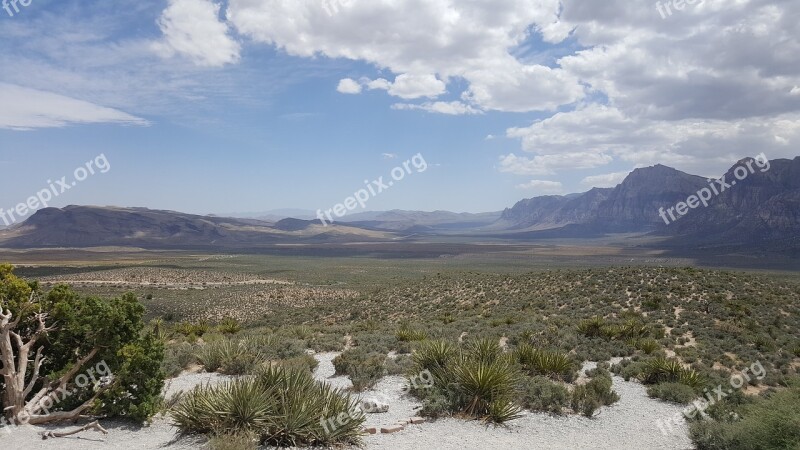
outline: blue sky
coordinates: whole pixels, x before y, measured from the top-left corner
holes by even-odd
[[[464,4],[451,0],[392,2],[380,0],[229,0],[114,1],[34,0],[11,15],[0,9],[0,131],[1,206],[7,209],[102,153],[111,164],[111,171],[90,177],[52,203],[138,206],[198,213],[256,212],[279,208],[328,208],[417,153],[422,153],[430,168],[371,200],[368,209],[453,210],[475,212],[500,210],[525,197],[583,191],[593,186],[614,186],[632,168],[660,163],[703,175],[719,174],[739,158],[764,151],[770,158],[793,156],[800,131],[797,113],[800,93],[797,63],[782,58],[775,45],[797,45],[797,35],[782,39],[780,15],[789,15],[792,4],[768,7],[755,1],[721,11],[713,2],[664,20],[650,4],[608,3],[605,10],[588,1],[513,0]],[[725,44],[724,28],[741,30],[742,38],[757,39],[768,56],[753,62],[741,45]],[[680,43],[702,38],[730,47],[726,57],[713,59]],[[759,34],[759,26],[779,24],[775,35]]]

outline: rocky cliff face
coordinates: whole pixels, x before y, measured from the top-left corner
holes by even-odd
[[[757,168],[744,179],[738,180],[734,172],[737,167],[746,167],[749,160],[742,160],[731,168],[724,177],[727,183],[732,185],[711,200],[708,207],[694,210],[665,229],[662,234],[678,236],[686,242],[706,244],[718,244],[750,242],[777,241],[796,246],[800,237],[800,156],[792,160],[783,159],[770,161],[769,171]]]
[[[652,167],[636,169],[617,187],[604,189],[596,188],[574,197],[552,196],[538,197],[522,201],[503,213],[502,219],[510,224],[509,229],[519,229],[536,230],[558,228],[568,225],[581,224],[604,230],[635,231],[656,227],[663,223],[658,214],[659,208],[685,200],[690,195],[707,184],[705,179],[661,165]]]

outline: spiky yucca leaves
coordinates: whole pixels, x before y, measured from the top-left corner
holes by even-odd
[[[649,355],[655,352],[661,348],[659,342],[652,338],[647,339],[639,339],[635,341],[633,346],[638,349]]]
[[[554,351],[548,351],[535,348],[528,344],[520,344],[515,350],[513,355],[516,360],[531,376],[540,375],[564,381],[572,381],[575,377],[575,373],[578,368],[578,364],[567,354]]]
[[[684,384],[694,388],[701,386],[703,382],[702,376],[693,369],[687,369],[682,366],[680,362],[674,359],[660,357],[649,361],[645,365],[644,371],[641,375],[641,381],[646,384],[655,384],[665,382],[676,382]]]
[[[513,403],[519,386],[520,378],[510,358],[506,356],[501,356],[490,362],[480,358],[477,354],[465,353],[452,367],[453,388],[456,394],[456,405],[464,414],[489,421],[499,423],[516,418],[521,409]]]
[[[466,346],[466,350],[469,354],[470,358],[477,360],[486,362],[490,364],[502,356],[503,350],[500,346],[498,340],[487,338],[481,338],[468,342]]]
[[[239,375],[247,373],[266,360],[266,356],[256,349],[258,347],[248,340],[224,339],[221,339],[205,344],[199,351],[197,355],[199,361],[205,368],[208,372],[219,372],[234,375]]]
[[[307,370],[288,369],[275,366],[263,369],[256,377],[235,380],[215,386],[200,386],[185,396],[172,412],[172,418],[182,432],[215,433],[217,434],[242,431],[258,433],[261,443],[276,446],[327,446],[337,444],[357,444],[364,416],[357,412],[357,400],[325,384],[316,382]],[[325,422],[330,418],[347,417],[346,421]]]
[[[401,324],[401,325],[396,332],[396,337],[398,341],[405,342],[423,341],[427,338],[427,334],[423,331],[412,328],[409,324]]]
[[[600,337],[604,335],[604,329],[606,326],[606,321],[601,317],[596,316],[590,319],[582,320],[578,325],[578,331],[582,334],[588,337]]]
[[[455,345],[446,341],[425,341],[418,344],[412,354],[412,360],[416,367],[420,371],[427,370],[436,375],[443,369],[458,355],[458,351]]]

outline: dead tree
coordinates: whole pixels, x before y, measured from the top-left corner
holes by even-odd
[[[87,354],[78,358],[69,370],[57,379],[51,381],[40,375],[40,369],[45,360],[44,346],[35,346],[44,335],[55,328],[46,324],[48,313],[40,311],[32,316],[36,327],[30,332],[26,333],[17,329],[26,311],[38,308],[32,293],[30,297],[19,309],[20,313],[15,317],[11,310],[5,307],[5,302],[0,300],[0,360],[5,387],[2,395],[5,418],[15,424],[40,424],[77,418],[90,407],[93,403],[110,385],[98,389],[93,397],[70,411],[49,411],[59,400],[59,393],[68,392],[69,383],[98,352],[100,348],[94,348]],[[29,359],[33,348],[37,348],[33,360]],[[29,366],[32,371],[29,377]],[[34,391],[38,383],[39,389]]]

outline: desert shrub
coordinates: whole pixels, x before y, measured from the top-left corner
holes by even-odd
[[[212,434],[249,432],[257,435],[261,444],[277,446],[328,446],[336,444],[358,444],[360,431],[365,416],[356,413],[357,401],[326,384],[316,382],[308,371],[291,369],[274,366],[265,369],[255,377],[239,379],[213,386],[207,385],[198,387],[184,396],[171,412],[172,419],[182,432]],[[334,427],[325,427],[326,419],[340,417],[348,418]]]
[[[648,386],[647,391],[648,395],[653,398],[658,398],[667,401],[680,404],[688,404],[698,396],[694,391],[694,389],[684,384],[671,382],[664,382],[659,384]]]
[[[336,375],[347,376],[352,380],[354,390],[359,391],[368,389],[378,382],[386,373],[385,363],[386,355],[374,352],[362,347],[357,347],[348,350],[336,357],[333,361]]]
[[[386,371],[387,375],[402,375],[407,374],[411,372],[413,367],[413,361],[409,355],[399,355],[394,358],[387,358],[385,364]]]
[[[279,359],[277,363],[282,366],[288,368],[294,368],[300,370],[306,370],[313,373],[313,372],[317,367],[320,363],[312,356],[307,354],[303,354],[303,355],[286,359],[280,360]]]
[[[767,398],[744,404],[736,409],[738,419],[730,420],[700,420],[690,424],[690,435],[698,450],[766,450],[779,449],[794,450],[800,447],[800,387],[795,381],[790,389],[773,393]]]
[[[619,396],[616,392],[612,390],[612,381],[611,376],[606,373],[597,373],[587,384],[576,386],[572,394],[570,405],[575,412],[582,414],[587,417],[592,417],[597,409],[603,406],[608,406],[614,404],[619,400]]]
[[[545,377],[538,376],[534,377],[527,377],[523,384],[523,389],[521,399],[521,406],[532,411],[544,412],[556,414],[562,414],[563,408],[569,405],[570,401],[570,394],[568,389],[564,386],[554,382]]]
[[[178,375],[190,365],[197,362],[197,346],[184,342],[179,343],[167,346],[165,350],[165,356],[161,368],[167,377],[174,377]]]

